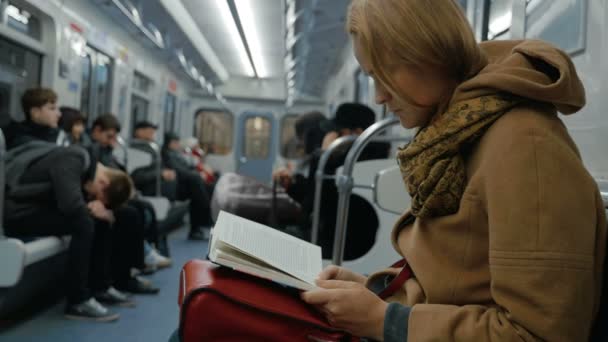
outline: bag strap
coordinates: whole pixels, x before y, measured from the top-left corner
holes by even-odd
[[[392,279],[388,286],[381,291],[378,295],[383,300],[391,296],[400,289],[407,280],[413,277],[413,273],[410,267],[405,259],[403,259],[390,266],[393,268],[402,267],[402,269],[398,275]]]

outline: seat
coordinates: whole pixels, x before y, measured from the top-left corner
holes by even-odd
[[[377,203],[375,199],[375,191],[372,191],[379,176],[384,173],[387,178],[387,170],[394,168],[396,163],[394,159],[383,159],[381,160],[372,160],[357,162],[353,170],[353,181],[355,185],[362,185],[362,187],[354,187],[352,193],[361,197],[370,203],[373,208],[379,220],[379,224],[373,244],[366,254],[357,259],[353,260],[344,261],[343,266],[358,272],[366,274],[385,267],[389,264],[401,258],[395,251],[391,243],[391,234],[394,223],[398,220],[400,214],[382,209]],[[391,192],[394,201],[400,203],[399,206],[403,208],[408,208],[410,203],[410,199],[403,185],[403,181],[400,178],[398,183],[392,183]],[[338,175],[342,173],[342,166],[335,171]],[[330,264],[332,260],[324,260],[324,265]]]

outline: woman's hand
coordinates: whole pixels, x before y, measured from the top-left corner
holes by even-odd
[[[385,314],[388,304],[381,299],[361,284],[356,282],[336,280],[318,280],[317,284],[319,288],[304,292],[300,295],[304,301],[310,304],[317,306],[325,315],[331,325],[337,328],[347,331],[356,336],[372,338],[382,342],[384,335],[384,322]]]
[[[338,280],[355,282],[363,285],[367,282],[367,277],[357,273],[345,268],[333,265],[329,265],[318,275],[318,280]]]

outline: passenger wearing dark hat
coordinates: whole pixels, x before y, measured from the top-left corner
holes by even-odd
[[[135,123],[133,131],[133,136],[137,139],[148,141],[153,141],[156,139],[155,137],[158,126],[150,122],[146,121]]]
[[[359,135],[375,123],[375,114],[370,107],[358,103],[344,103],[339,106],[334,117],[323,127],[329,131],[324,137],[321,150],[317,152],[316,156],[311,163],[309,177],[311,184],[314,184],[315,175],[320,155],[334,141],[339,137],[351,135]],[[352,260],[364,255],[373,245],[379,222],[374,210],[367,201],[356,195],[351,195],[346,241],[345,260]],[[322,193],[323,205],[321,209],[319,243],[322,247],[323,257],[331,259],[335,229],[338,195],[335,182],[328,180],[323,182]],[[390,149],[390,144],[385,143],[371,142],[362,152],[358,160],[387,159]],[[325,167],[324,174],[335,174],[336,169],[343,165],[352,143],[343,145],[332,153]],[[312,199],[303,205],[312,209]]]
[[[136,123],[134,127],[134,130],[150,128],[156,130],[158,129],[158,125],[156,125],[148,121],[141,121],[137,123]]]
[[[357,103],[345,103],[340,105],[336,111],[334,118],[328,121],[323,127],[328,131],[334,131],[341,132],[341,135],[347,135],[353,132],[359,132],[358,134],[372,125],[375,121],[375,114],[372,109],[365,105]],[[344,130],[349,130],[349,132],[343,131]]]
[[[152,164],[147,167],[139,168],[132,173],[136,188],[146,195],[155,195],[157,172],[160,162],[162,171],[161,194],[171,200],[190,200],[190,230],[189,239],[194,240],[203,240],[207,238],[206,233],[211,225],[210,204],[210,194],[202,178],[197,171],[184,166],[180,163],[175,162],[174,154],[169,145],[179,148],[179,136],[174,133],[167,133],[160,160],[153,160]],[[135,138],[147,141],[154,141],[156,132],[156,126],[147,122],[141,122],[135,125]]]

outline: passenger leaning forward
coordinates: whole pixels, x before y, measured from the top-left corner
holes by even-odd
[[[412,206],[396,224],[392,235],[394,247],[406,260],[414,274],[396,294],[382,302],[369,288],[380,287],[401,269],[388,269],[366,278],[344,268],[330,267],[320,274],[319,289],[303,293],[304,300],[321,308],[331,323],[356,335],[388,341],[582,341],[588,340],[598,310],[606,237],[606,223],[603,205],[596,184],[583,165],[577,148],[557,113],[574,114],[585,105],[584,88],[568,55],[549,44],[539,41],[495,41],[478,44],[456,0],[354,0],[350,8],[347,27],[361,68],[375,80],[377,102],[396,114],[404,127],[420,129],[413,141],[396,153],[405,185],[412,198]]]

